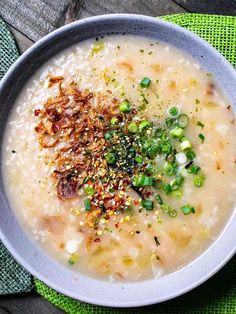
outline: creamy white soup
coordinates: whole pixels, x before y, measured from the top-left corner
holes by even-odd
[[[230,103],[226,100],[211,74],[206,72],[196,60],[166,43],[135,36],[119,35],[88,40],[70,48],[57,55],[41,68],[28,83],[17,100],[8,121],[3,149],[3,167],[7,192],[12,207],[26,232],[53,257],[76,272],[109,280],[135,281],[158,277],[177,270],[194,260],[216,239],[230,215],[236,199],[236,132],[234,116]]]

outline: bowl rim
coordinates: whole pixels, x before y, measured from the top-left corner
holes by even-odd
[[[181,295],[200,285],[212,276],[223,267],[226,263],[236,252],[236,244],[234,239],[235,233],[234,225],[236,221],[235,209],[216,241],[213,242],[210,247],[206,250],[192,262],[181,269],[169,275],[162,277],[169,279],[171,275],[181,273],[184,269],[188,269],[188,275],[197,268],[192,266],[198,263],[201,270],[200,277],[194,278],[194,280],[176,291],[170,292],[166,295],[159,298],[155,295],[151,295],[149,298],[134,300],[109,300],[99,299],[86,295],[84,296],[79,293],[71,291],[56,283],[53,277],[49,278],[36,269],[30,260],[23,257],[17,250],[13,241],[8,239],[2,228],[0,222],[0,238],[4,244],[18,262],[35,277],[37,278],[53,289],[65,295],[81,301],[97,305],[117,307],[132,307],[149,305],[159,303]],[[16,62],[12,65],[3,78],[0,83],[0,91],[3,89],[9,78],[13,75],[15,70],[21,63],[25,59],[46,43],[50,42],[54,38],[59,35],[64,34],[75,27],[79,28],[82,25],[87,25],[93,23],[105,22],[109,19],[119,21],[123,19],[130,20],[141,20],[147,23],[154,23],[158,24],[162,27],[166,27],[171,31],[173,29],[191,38],[200,44],[204,45],[208,51],[222,62],[224,68],[229,72],[236,82],[236,73],[233,67],[219,52],[208,43],[193,33],[177,25],[156,18],[134,14],[110,14],[91,17],[76,21],[60,28],[47,35],[34,44],[18,58]],[[203,266],[211,254],[216,258],[211,264],[209,271],[200,266],[198,261],[201,260]],[[141,284],[136,284],[128,283],[119,284],[115,283],[113,287],[116,285],[123,289],[122,286],[137,286]],[[101,284],[103,282],[90,277],[91,281],[97,282]],[[231,238],[227,246],[224,239],[227,237]],[[219,250],[223,248],[222,256],[219,256]],[[151,282],[149,279],[146,283]],[[138,282],[142,284],[144,282]]]

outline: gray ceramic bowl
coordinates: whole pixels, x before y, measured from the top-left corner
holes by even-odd
[[[236,217],[236,210],[231,216],[217,240],[199,257],[182,269],[157,280],[154,279],[140,282],[125,283],[121,282],[112,283],[87,277],[69,270],[51,258],[29,238],[21,228],[8,202],[2,179],[2,173],[0,173],[0,235],[3,242],[18,262],[32,274],[54,289],[70,297],[94,304],[118,307],[129,307],[147,305],[164,301],[182,294],[192,289],[206,280],[220,269],[234,254],[236,247],[235,235]],[[38,42],[25,52],[11,68],[2,81],[0,87],[0,124],[1,128],[0,143],[2,143],[3,133],[9,113],[17,96],[27,81],[42,64],[57,53],[68,47],[85,39],[108,34],[124,33],[141,35],[164,41],[194,56],[208,71],[213,73],[232,105],[236,110],[236,72],[223,56],[204,41],[190,32],[178,26],[149,17],[134,15],[106,15],[85,19],[63,27],[53,32]]]

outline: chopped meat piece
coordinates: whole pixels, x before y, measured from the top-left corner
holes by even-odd
[[[57,193],[59,198],[63,200],[69,199],[75,197],[77,194],[77,187],[78,183],[74,176],[67,175],[60,178],[57,187]]]

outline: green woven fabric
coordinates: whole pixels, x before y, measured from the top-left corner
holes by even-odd
[[[4,74],[15,60],[18,58],[19,54],[13,37],[5,23],[3,22],[1,18],[0,19],[0,79],[2,78]]]
[[[77,301],[64,296],[49,288],[45,284],[34,278],[35,289],[44,297],[67,313],[72,314],[129,314],[133,313],[142,314],[166,314],[170,313],[177,314],[236,314],[236,257],[234,257],[218,274],[196,289],[182,296],[168,302],[152,306],[132,309],[119,309],[99,307]],[[162,17],[164,19],[184,27],[196,33],[209,42],[224,55],[236,68],[236,17],[192,14],[179,14],[175,15]],[[21,285],[27,292],[31,287],[31,283],[28,276],[13,260],[1,244],[0,246],[0,268],[1,272],[0,281],[0,294],[9,292],[9,287],[12,287],[12,293],[16,291],[13,287]],[[0,78],[13,61],[15,60],[18,54],[12,38],[2,21],[0,19]],[[10,264],[12,266],[7,269]]]
[[[167,21],[175,23],[195,33],[207,41],[211,44],[224,55],[233,66],[236,67],[236,17],[230,16],[213,15],[193,14],[177,14],[163,17],[161,18]]]
[[[10,254],[6,249],[0,241],[0,295],[18,293],[25,292],[29,292],[32,290],[33,286],[31,275],[27,272],[19,265],[15,261]]]
[[[0,295],[5,294],[13,293],[28,292],[33,288],[31,276],[20,266],[19,266],[8,252],[0,241]],[[14,39],[5,23],[0,19],[0,80],[4,74],[13,62],[17,59],[19,55]]]

